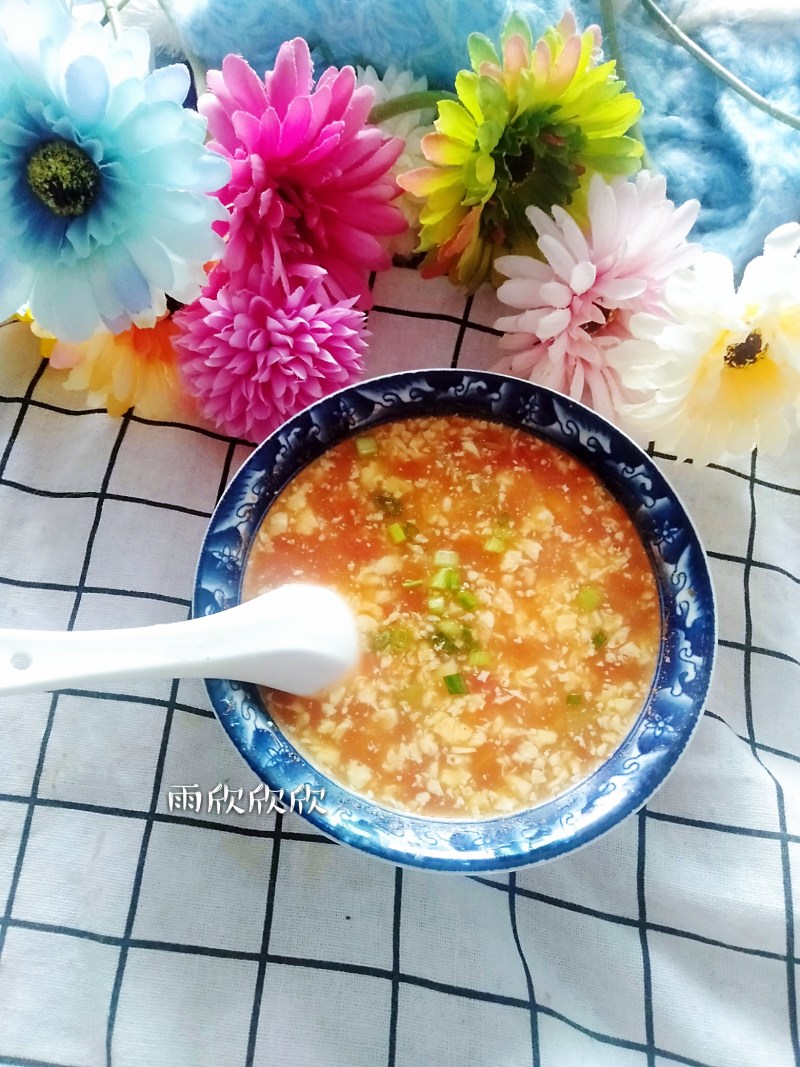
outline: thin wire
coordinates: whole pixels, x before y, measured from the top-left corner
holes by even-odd
[[[653,0],[640,0],[641,4],[675,41],[727,85],[746,100],[775,119],[800,131],[800,116],[786,111],[778,107],[752,89],[716,60],[684,33],[664,12]]]

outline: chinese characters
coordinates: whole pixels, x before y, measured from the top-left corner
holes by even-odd
[[[198,785],[174,787],[168,790],[168,807],[170,812],[190,812],[216,814],[243,814],[248,813],[261,814],[295,812],[299,814],[317,812],[327,815],[327,809],[322,806],[325,793],[324,788],[312,789],[307,782],[286,793],[283,788],[273,789],[262,783],[247,792],[242,788],[231,789],[227,783],[220,783],[205,793]]]

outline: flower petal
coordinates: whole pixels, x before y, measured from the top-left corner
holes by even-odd
[[[548,340],[556,336],[567,328],[571,318],[569,310],[565,308],[563,309],[555,309],[541,318],[536,332],[538,337],[542,340]]]
[[[431,133],[422,138],[421,146],[426,158],[432,163],[441,166],[459,166],[466,162],[471,154],[471,146],[467,146],[448,135],[436,133]]]
[[[576,264],[569,277],[569,287],[576,293],[580,295],[589,290],[596,280],[597,272],[596,268],[593,263],[584,261]],[[638,292],[643,291],[644,286],[643,283],[639,286]]]
[[[185,101],[189,91],[191,82],[188,70],[184,64],[178,63],[158,68],[148,75],[144,82],[144,98],[149,103],[166,100],[181,104]]]
[[[91,55],[84,55],[74,60],[67,68],[64,75],[64,82],[66,105],[71,111],[75,122],[81,126],[94,126],[104,116],[109,98],[109,81],[106,70],[100,59]]]

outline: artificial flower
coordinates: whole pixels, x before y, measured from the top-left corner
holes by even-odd
[[[174,315],[181,332],[175,342],[186,387],[197,400],[203,413],[227,434],[259,442],[293,414],[327,394],[358,379],[362,369],[361,355],[366,347],[363,313],[354,308],[355,297],[342,301],[332,301],[322,269],[310,266],[290,279],[288,288],[274,282],[255,264],[246,278],[233,279],[222,263],[213,269],[202,297]]]
[[[231,219],[216,229],[227,237],[225,264],[229,271],[248,273],[257,262],[273,282],[288,278],[293,263],[313,263],[323,268],[324,285],[336,301],[354,296],[365,306],[369,300],[369,272],[389,268],[391,261],[380,240],[405,229],[406,224],[399,209],[390,203],[399,191],[389,172],[404,146],[399,139],[386,139],[378,128],[366,123],[374,98],[370,87],[356,87],[354,69],[327,69],[314,86],[312,60],[305,40],[296,39],[281,46],[274,68],[261,80],[240,56],[227,55],[220,71],[208,72],[209,93],[202,95],[198,107],[207,118],[213,141],[209,146],[231,162],[232,178],[217,194],[231,209]]]
[[[66,390],[86,392],[88,406],[104,406],[111,416],[120,416],[133,406],[141,417],[157,420],[173,419],[189,414],[190,409],[179,379],[173,341],[178,331],[170,315],[166,314],[149,327],[134,326],[117,334],[101,331],[80,345],[56,341],[50,352],[50,365],[57,369],[70,369],[63,383]]]
[[[435,133],[422,138],[422,149],[430,165],[399,177],[398,183],[426,201],[421,213],[420,250],[428,252],[422,269],[426,277],[447,273],[452,281],[473,290],[490,276],[494,259],[502,253],[521,249],[533,239],[524,211],[532,205],[548,211],[553,204],[570,205],[585,174],[633,174],[638,168],[643,146],[625,134],[641,114],[641,104],[616,75],[614,61],[596,65],[600,31],[595,26],[578,35],[573,16],[569,12],[534,45],[527,22],[515,15],[508,20],[502,36],[502,59],[487,38],[473,33],[468,42],[473,71],[461,71],[456,80],[457,101],[441,100]]]
[[[642,170],[633,182],[618,178],[609,183],[596,174],[589,185],[586,233],[562,208],[554,205],[552,218],[535,206],[526,213],[538,237],[538,246],[545,262],[526,256],[504,256],[496,261],[497,270],[509,278],[498,289],[498,298],[521,313],[497,319],[496,328],[505,331],[499,346],[508,353],[495,369],[523,377],[583,401],[611,420],[622,403],[633,401],[635,395],[621,385],[617,370],[609,362],[609,353],[630,335],[628,324],[633,312],[659,313],[664,283],[677,269],[687,266],[700,250],[685,239],[699,211],[698,201],[689,201],[677,209],[666,197],[666,180]]]
[[[421,147],[422,137],[433,131],[434,108],[424,108],[420,110],[406,111],[382,120],[377,123],[386,136],[400,138],[404,146],[402,151],[389,173],[395,179],[401,174],[425,165],[425,160]],[[388,67],[383,76],[379,76],[373,67],[356,67],[357,84],[369,86],[374,91],[374,103],[376,107],[399,98],[425,92],[427,88],[427,79],[423,77],[416,79],[410,71],[398,69],[392,65]],[[419,231],[419,217],[422,201],[410,193],[400,190],[400,194],[395,201],[406,219],[407,227],[402,233],[385,239],[385,246],[390,253],[406,257],[412,253],[418,241]]]
[[[57,338],[41,329],[35,321],[30,313],[29,308],[23,307],[13,318],[16,320],[26,323],[32,332],[39,340],[39,351],[42,358],[49,358],[53,348],[57,342]]]
[[[202,264],[219,253],[219,241],[210,226],[225,217],[225,210],[211,193],[228,179],[227,163],[204,147],[205,120],[181,106],[189,86],[187,71],[180,64],[149,73],[149,43],[143,30],[125,30],[115,39],[110,28],[93,21],[75,22],[61,0],[12,0],[4,6],[0,45],[0,320],[26,304],[42,329],[67,341],[83,341],[100,327],[119,332],[141,317],[164,312],[166,293],[183,302],[198,294],[204,278]]]
[[[774,455],[783,450],[789,438],[800,393],[800,224],[791,223],[775,229],[766,238],[763,255],[749,262],[737,291],[731,261],[716,253],[703,253],[692,268],[678,273],[666,284],[665,303],[673,321],[643,313],[633,317],[629,326],[633,337],[609,354],[625,385],[648,394],[647,400],[629,406],[625,413],[631,431],[655,442],[657,447],[705,463],[726,454],[743,454],[757,446]]]

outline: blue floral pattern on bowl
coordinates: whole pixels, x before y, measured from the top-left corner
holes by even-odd
[[[671,772],[699,721],[710,682],[716,641],[714,596],[704,553],[696,532],[679,499],[648,455],[616,428],[586,407],[544,388],[513,378],[488,372],[440,369],[402,372],[366,381],[330,395],[294,417],[257,448],[233,479],[214,512],[200,553],[194,596],[195,616],[223,610],[238,603],[250,543],[274,498],[302,467],[348,436],[400,417],[455,414],[503,422],[544,438],[566,450],[594,471],[626,508],[648,550],[660,590],[663,638],[656,674],[642,713],[619,749],[587,779],[551,801],[521,813],[480,820],[433,819],[388,810],[353,793],[314,767],[282,736],[254,686],[227,680],[206,680],[210,698],[223,727],[247,763],[270,788],[289,794],[324,790],[323,810],[305,811],[304,816],[324,834],[391,862],[434,870],[471,873],[512,869],[554,858],[589,843],[641,807]]]

